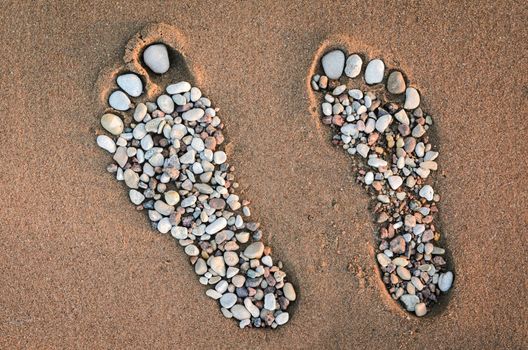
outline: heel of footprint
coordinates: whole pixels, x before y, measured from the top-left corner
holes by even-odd
[[[312,91],[321,97],[311,99],[318,104],[316,113],[324,124],[330,126],[333,131],[332,143],[341,147],[353,157],[357,172],[357,182],[367,189],[373,200],[373,208],[379,239],[376,257],[383,282],[393,299],[399,301],[404,308],[418,316],[426,315],[442,294],[446,294],[451,288],[454,276],[445,259],[446,251],[439,246],[440,232],[434,222],[440,198],[431,185],[431,173],[437,170],[436,160],[439,155],[427,134],[433,123],[432,117],[420,108],[421,97],[419,91],[409,84],[404,73],[400,70],[386,67],[384,61],[378,57],[368,61],[366,53],[352,53],[347,56],[345,50],[333,48],[322,48],[314,59],[309,84]]]
[[[249,221],[250,215],[249,202],[241,199],[236,193],[238,186],[223,149],[224,137],[222,133],[224,126],[211,102],[198,87],[192,85],[189,81],[199,81],[188,67],[179,45],[182,38],[166,25],[154,25],[135,36],[127,46],[123,66],[110,69],[100,81],[107,83],[102,88],[102,100],[110,106],[101,118],[101,126],[109,133],[97,136],[97,145],[112,154],[114,162],[106,168],[127,186],[129,198],[138,211],[146,211],[154,229],[161,234],[168,234],[176,240],[188,257],[200,283],[208,287],[205,294],[219,302],[223,316],[237,320],[240,327],[275,328],[289,322],[289,305],[297,299],[295,289],[287,279],[281,261],[275,262],[271,255],[271,248],[262,242],[262,233],[258,223]],[[172,82],[173,76],[184,76],[187,80]],[[183,71],[178,73],[179,65]]]

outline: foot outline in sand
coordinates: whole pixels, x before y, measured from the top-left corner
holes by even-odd
[[[175,28],[162,24],[148,26],[129,41],[125,51],[124,66],[118,65],[102,72],[98,84],[100,102],[106,107],[101,119],[102,130],[97,138],[97,144],[111,154],[114,162],[107,167],[127,189],[130,199],[139,211],[146,210],[153,227],[158,233],[171,235],[185,251],[201,283],[207,286],[206,295],[217,300],[225,317],[237,319],[240,327],[275,328],[289,322],[289,304],[296,300],[296,293],[292,284],[288,282],[280,261],[275,262],[271,255],[271,248],[264,245],[258,223],[247,221],[250,216],[249,202],[240,199],[235,193],[238,186],[232,173],[234,167],[228,166],[222,131],[224,126],[217,115],[218,111],[196,86],[200,81],[199,70],[189,65],[189,61],[183,54],[185,39]]]
[[[307,83],[312,99],[312,110],[317,118],[332,129],[332,143],[342,148],[351,155],[357,172],[357,182],[363,186],[372,197],[372,206],[377,227],[378,242],[376,256],[381,278],[393,300],[398,300],[402,307],[418,316],[424,316],[442,295],[450,291],[453,281],[453,273],[449,270],[444,249],[439,246],[440,232],[433,222],[440,196],[433,189],[430,175],[437,170],[436,159],[439,155],[429,138],[433,120],[420,106],[421,98],[418,89],[411,85],[402,70],[386,66],[386,59],[361,45],[351,45],[349,40],[340,38],[322,46],[314,58]],[[357,51],[344,49],[349,47],[356,47]],[[367,59],[367,51],[371,58]]]

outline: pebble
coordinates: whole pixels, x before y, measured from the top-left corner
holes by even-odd
[[[127,73],[129,74],[124,74],[117,77],[116,81],[118,86],[129,95],[133,97],[137,97],[141,95],[143,90],[143,85],[141,80],[137,74],[131,73]]]
[[[113,159],[117,162],[120,167],[124,167],[127,164],[128,160],[128,156],[125,147],[118,147],[114,155]]]
[[[196,246],[191,244],[191,245],[186,246],[185,249],[184,248],[186,254],[190,256],[197,256],[199,254],[199,250]]]
[[[265,295],[264,300],[264,308],[271,311],[275,310],[277,308],[276,301],[274,294],[270,293],[269,293]]]
[[[129,197],[132,203],[136,205],[137,205],[141,204],[144,200],[145,199],[144,195],[140,192],[134,189],[131,189],[129,192]]]
[[[105,113],[101,118],[101,124],[105,130],[109,132],[114,135],[120,135],[124,130],[124,124],[121,118],[114,114],[109,113]]]
[[[160,200],[157,200],[154,204],[154,209],[161,214],[167,216],[171,215],[174,211],[174,207],[169,205],[166,203]]]
[[[212,223],[207,226],[205,230],[207,234],[214,234],[220,231],[226,227],[227,225],[227,221],[225,218],[221,217],[217,219]]]
[[[260,313],[260,312],[259,308],[255,306],[249,297],[244,299],[244,305],[246,309],[250,312],[253,317],[259,317]]]
[[[426,304],[422,302],[415,305],[415,312],[416,316],[421,317],[426,315],[427,311]]]
[[[122,91],[118,90],[112,93],[109,97],[108,101],[110,106],[115,109],[121,111],[127,111],[131,106],[131,102],[127,95]]]
[[[381,133],[383,133],[385,131],[392,121],[392,117],[389,113],[378,118],[375,125],[376,129],[377,130]]]
[[[400,266],[398,266],[396,271],[397,271],[398,276],[403,280],[410,280],[411,278],[411,274],[409,270],[404,267]]]
[[[194,266],[195,273],[199,275],[202,275],[206,273],[207,271],[207,266],[206,262],[202,259],[201,258],[197,260]]]
[[[167,72],[170,66],[168,53],[167,48],[164,44],[154,44],[147,47],[143,53],[143,60],[146,65],[155,73],[160,74]]]
[[[116,149],[116,145],[114,141],[109,137],[105,135],[99,135],[96,140],[98,146],[112,154],[115,153]]]
[[[244,251],[244,256],[245,256],[250,259],[259,259],[261,258],[264,251],[264,244],[261,242],[255,242],[246,247]]]
[[[283,312],[276,316],[275,321],[278,325],[282,325],[288,322],[289,320],[289,313],[287,312]]]
[[[133,117],[136,122],[142,122],[145,117],[148,111],[147,106],[143,103],[138,103],[134,111]]]
[[[415,88],[410,87],[406,89],[406,93],[404,107],[405,109],[410,110],[416,109],[419,106],[420,102],[420,96],[418,92]]]
[[[211,269],[219,275],[223,277],[225,276],[226,272],[226,268],[224,260],[222,256],[218,256],[214,257],[211,257],[209,261],[209,262]]]
[[[428,201],[432,201],[434,196],[434,192],[433,188],[429,185],[425,185],[420,189],[419,193],[420,197],[427,199]]]
[[[180,196],[177,191],[176,191],[171,190],[164,193],[165,202],[169,205],[176,205],[180,200]]]
[[[169,114],[173,113],[174,109],[174,102],[170,96],[166,95],[160,95],[157,99],[157,103],[159,107],[164,113]]]
[[[385,167],[387,166],[387,162],[385,160],[378,158],[374,157],[370,157],[367,164],[374,168]]]
[[[157,229],[162,233],[166,233],[170,231],[172,226],[170,222],[169,218],[163,218],[158,222],[157,227]]]
[[[383,79],[385,66],[382,60],[378,59],[374,59],[369,62],[366,67],[365,72],[365,82],[370,85],[376,84],[382,82]]]
[[[370,148],[368,145],[364,144],[360,144],[356,146],[356,149],[359,154],[365,158],[367,158]]]
[[[390,93],[395,94],[400,94],[404,92],[406,88],[406,84],[404,79],[402,73],[398,71],[394,71],[389,74],[387,81],[387,89]]]
[[[378,253],[377,256],[377,260],[379,264],[383,267],[384,267],[388,266],[391,262],[391,260],[386,254],[382,253]]]
[[[438,286],[441,291],[445,293],[446,292],[451,288],[453,281],[453,274],[450,270],[448,272],[440,274],[438,281]]]
[[[213,157],[214,163],[219,165],[225,163],[226,159],[227,161],[227,157],[225,153],[226,152],[220,151],[216,151],[218,152],[215,152]]]
[[[343,72],[345,64],[345,54],[340,50],[334,50],[327,53],[323,56],[321,61],[324,72],[326,76],[330,79],[339,79]]]
[[[290,282],[288,282],[284,284],[283,289],[284,296],[290,301],[295,301],[296,299],[296,294],[295,290],[293,286]]]
[[[349,76],[347,77],[353,78],[357,77],[361,72],[361,70],[363,62],[360,56],[356,54],[353,54],[348,57],[346,61],[345,70],[344,68],[345,75]]]
[[[138,188],[139,180],[140,182],[139,176],[137,173],[130,169],[126,169],[124,172],[124,180],[126,184],[129,188],[136,189]]]
[[[403,179],[399,176],[390,176],[388,179],[389,184],[392,189],[395,190],[399,188],[403,183]]]
[[[243,320],[249,319],[251,316],[250,312],[242,305],[238,304],[235,304],[230,310],[231,314],[232,312],[233,317],[240,321]]]
[[[171,95],[181,94],[187,92],[191,90],[191,84],[185,81],[184,81],[168,85],[166,88],[166,92]]]
[[[182,118],[187,121],[197,121],[203,117],[205,113],[206,112],[202,109],[198,108],[194,108],[187,111],[182,114]]]

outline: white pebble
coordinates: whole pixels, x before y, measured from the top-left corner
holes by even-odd
[[[160,74],[167,72],[170,66],[168,53],[167,48],[164,44],[154,44],[146,48],[143,54],[143,60],[148,67],[154,72]]]
[[[116,145],[114,141],[109,137],[106,135],[99,135],[96,140],[98,146],[106,150],[110,153],[115,153],[116,149]]]
[[[137,97],[140,96],[143,90],[143,85],[141,80],[138,75],[131,73],[127,73],[129,74],[124,74],[117,77],[116,81],[118,86],[129,95],[133,97]]]
[[[433,188],[429,185],[425,185],[420,189],[419,194],[421,197],[427,199],[428,201],[432,201],[433,200],[434,192]]]
[[[414,109],[418,107],[420,103],[420,96],[418,92],[415,88],[410,87],[406,89],[406,94],[404,106],[405,109],[410,110]]]
[[[182,114],[182,118],[187,121],[196,121],[202,118],[205,113],[205,112],[203,109],[199,108],[194,108],[190,110],[185,112]]]
[[[168,85],[166,89],[166,92],[171,95],[181,94],[187,92],[191,90],[191,84],[185,81],[184,81],[173,84],[169,85]]]
[[[112,93],[109,97],[108,101],[110,106],[115,109],[121,111],[127,111],[131,106],[131,102],[127,95],[122,91],[118,90]]]
[[[367,66],[365,72],[365,82],[370,85],[376,84],[381,82],[383,79],[384,71],[385,67],[383,61],[379,59],[375,59],[371,61],[370,61]]]
[[[349,56],[346,61],[346,65],[344,71],[347,76],[351,78],[355,78],[356,77],[360,74],[363,62],[360,56],[356,54],[352,54],[354,55]]]
[[[108,114],[104,114],[101,118],[101,124],[105,130],[106,129],[109,132],[114,135],[119,135],[123,132],[124,128],[124,125],[122,119],[116,115],[115,114],[107,113]]]
[[[340,50],[334,50],[324,55],[321,60],[323,69],[326,76],[330,79],[339,79],[342,75],[345,63],[345,57],[344,53]]]
[[[160,109],[165,113],[167,114],[171,114],[174,110],[174,102],[170,96],[166,95],[160,95],[157,99],[157,104]]]

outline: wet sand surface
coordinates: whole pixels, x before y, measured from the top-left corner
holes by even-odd
[[[0,33],[4,47],[0,52],[0,114],[3,122],[1,155],[0,206],[0,348],[380,348],[445,349],[526,348],[528,337],[526,231],[528,222],[526,181],[528,71],[526,6],[521,2],[449,4],[430,2],[407,4],[351,2],[293,2],[287,5],[271,2],[205,2],[168,4],[164,2],[116,1],[54,3],[6,2],[0,14]],[[200,87],[219,108],[233,152],[229,155],[244,198],[250,199],[253,216],[261,222],[266,240],[273,248],[274,256],[284,261],[300,296],[289,324],[276,331],[240,330],[234,321],[224,319],[215,302],[206,297],[183,253],[172,238],[154,233],[145,214],[135,212],[123,185],[104,170],[111,158],[95,144],[101,108],[96,87],[100,72],[119,61],[130,38],[150,22],[164,22],[177,27],[187,39],[181,48],[200,74]],[[368,197],[354,182],[352,164],[344,152],[330,144],[330,129],[322,127],[311,109],[307,80],[317,50],[335,35],[348,37],[400,66],[420,90],[425,108],[434,116],[440,154],[436,188],[441,195],[440,216],[445,243],[453,256],[456,278],[448,301],[436,314],[421,320],[406,314],[393,303],[377,277],[374,250],[375,238]]]

